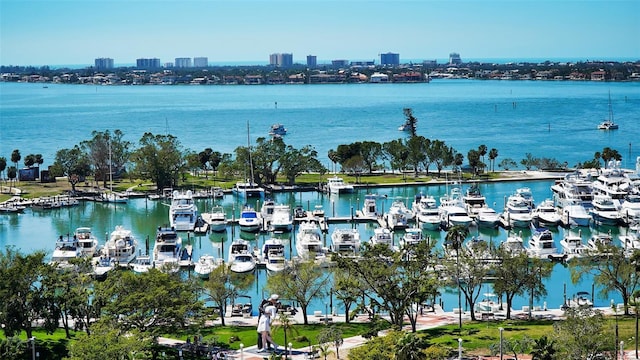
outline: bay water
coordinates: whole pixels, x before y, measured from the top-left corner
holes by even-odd
[[[607,146],[619,151],[623,157],[622,166],[632,167],[639,153],[636,143],[640,136],[640,83],[435,80],[428,84],[392,84],[239,86],[99,86],[40,84],[0,83],[0,155],[10,159],[12,149],[19,149],[23,156],[41,153],[45,160],[44,167],[52,162],[56,150],[70,147],[92,137],[90,132],[121,129],[127,140],[136,143],[144,132],[176,135],[186,149],[200,151],[207,147],[227,154],[248,142],[246,128],[249,121],[251,139],[267,135],[271,123],[283,123],[290,130],[284,141],[296,147],[314,145],[323,163],[330,168],[327,152],[339,145],[366,140],[384,142],[405,136],[396,129],[404,120],[402,108],[411,108],[418,119],[418,134],[431,139],[440,139],[464,154],[482,144],[499,150],[497,161],[509,157],[518,162],[529,152],[537,157],[555,158],[570,165],[593,158],[593,153]],[[71,233],[79,226],[91,226],[102,242],[117,224],[132,229],[142,246],[148,236],[152,248],[156,227],[168,222],[168,206],[160,201],[133,199],[127,204],[83,203],[76,207],[47,211],[30,210],[18,215],[0,214],[0,247],[14,246],[24,252],[43,250],[50,254],[59,235]],[[328,216],[347,216],[361,208],[365,193],[379,194],[378,206],[383,212],[398,196],[410,203],[416,193],[421,192],[439,197],[448,191],[447,184],[362,189],[351,195],[332,196],[311,192],[275,194],[276,203],[299,204],[310,209],[321,204]],[[537,202],[551,197],[551,180],[482,184],[481,189],[489,205],[501,212],[505,197],[520,187],[530,187]],[[565,283],[568,296],[580,290],[591,291],[592,282],[589,277],[579,284],[571,284],[568,267],[556,264],[551,278],[546,282],[549,294],[535,303],[555,308],[562,304]],[[193,244],[195,257],[206,253],[224,257],[232,239],[242,235],[237,228],[229,228],[225,233],[201,235],[183,234],[183,238]],[[609,91],[619,131],[597,131],[597,124],[607,116]],[[249,293],[255,306],[264,295],[265,271],[257,271],[255,285]],[[221,202],[229,216],[238,216],[242,201],[228,194]],[[506,230],[481,230],[473,235],[495,242],[506,239]],[[335,227],[357,226],[363,240],[372,236],[374,224],[337,224],[330,227],[329,235]],[[457,306],[457,294],[444,291],[440,298],[448,311]],[[606,306],[612,298],[619,302],[617,293],[595,298],[597,306]],[[329,299],[317,299],[309,310],[324,310]],[[197,200],[200,211],[207,211],[213,204],[213,200]],[[441,245],[445,232],[428,232],[430,237]],[[250,237],[255,246],[261,246],[268,234]],[[566,230],[561,228],[553,231],[557,246]],[[515,309],[528,304],[527,296],[515,299]],[[294,235],[284,236],[295,253]],[[611,228],[612,233],[615,237],[627,229]],[[585,240],[591,235],[591,229],[584,229],[581,234]],[[523,230],[525,241],[531,235],[529,230]],[[485,292],[493,292],[487,283]]]

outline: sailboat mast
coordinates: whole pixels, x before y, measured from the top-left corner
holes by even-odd
[[[112,188],[113,181],[112,172],[112,154],[111,145],[111,141],[109,138],[108,143],[109,162],[109,173],[110,189],[111,193],[113,191]]]
[[[250,175],[251,177],[249,183],[250,184],[252,185],[254,181],[254,177],[252,160],[251,149],[250,140],[250,136],[249,121],[247,121],[247,142],[249,155],[250,169]]]

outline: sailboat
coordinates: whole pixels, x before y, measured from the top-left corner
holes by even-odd
[[[249,154],[250,170],[250,178],[243,182],[238,182],[233,186],[232,191],[235,194],[240,197],[244,197],[246,199],[252,197],[256,197],[260,198],[264,197],[264,189],[254,182],[254,177],[252,160],[251,153],[251,148],[249,132],[249,124],[247,121],[247,142]]]
[[[609,98],[608,109],[609,115],[608,119],[607,119],[598,125],[598,129],[603,130],[613,130],[618,129],[618,124],[615,124],[613,120],[613,114],[611,100],[610,91],[609,94]]]
[[[128,196],[114,192],[113,191],[113,179],[112,160],[111,141],[109,140],[109,171],[110,191],[107,193],[102,193],[101,198],[103,202],[116,203],[126,203],[128,200]]]

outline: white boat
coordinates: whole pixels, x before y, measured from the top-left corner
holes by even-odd
[[[262,220],[259,214],[254,208],[249,205],[245,205],[240,214],[240,218],[238,219],[238,223],[241,231],[250,232],[258,232],[262,227]]]
[[[485,293],[482,300],[476,303],[475,308],[475,312],[489,314],[494,314],[502,311],[502,305],[498,300],[498,296],[492,293]]]
[[[619,214],[620,212],[621,220],[627,225],[635,223],[640,221],[640,195],[630,194],[625,197],[620,205]]]
[[[434,197],[429,195],[417,194],[412,208],[415,218],[422,228],[426,230],[435,231],[439,230],[441,225],[440,220],[439,208]]]
[[[331,251],[339,253],[346,255],[357,255],[359,251],[360,245],[360,235],[357,229],[345,228],[335,228],[331,235],[332,244],[331,247]]]
[[[271,221],[273,216],[275,206],[275,202],[271,199],[265,199],[261,206],[260,211],[260,216],[262,220],[265,224],[270,224]]]
[[[217,186],[211,188],[211,194],[214,199],[219,199],[224,197],[224,192],[222,188]]]
[[[625,251],[625,256],[631,256],[635,252],[640,250],[640,235],[637,230],[635,231],[631,231],[624,235],[620,235],[619,238],[622,247]]]
[[[526,248],[524,246],[524,242],[520,232],[517,234],[511,234],[510,232],[508,236],[500,245],[501,248],[506,251],[513,255],[518,255],[526,252]]]
[[[473,258],[478,259],[489,260],[493,260],[493,255],[491,254],[491,250],[488,242],[482,238],[474,236],[470,239],[464,243],[464,246],[468,252]]]
[[[613,239],[610,233],[593,233],[587,242],[588,253],[593,256],[602,256],[610,253],[606,251],[608,247],[613,246]]]
[[[273,273],[283,271],[286,267],[285,250],[284,245],[281,239],[275,238],[266,239],[263,245],[261,253],[262,259],[268,272]]]
[[[565,203],[561,215],[564,223],[570,225],[585,227],[588,227],[591,221],[592,217],[583,205],[581,201],[576,198],[573,203]]]
[[[510,226],[517,227],[526,228],[530,226],[533,218],[532,210],[525,198],[519,195],[512,195],[508,197],[506,206],[503,213],[503,218],[508,222]]]
[[[193,198],[193,193],[189,190],[185,192],[182,192],[175,190],[172,194],[171,204],[169,210],[169,221],[170,227],[174,228],[177,231],[193,231],[196,226],[196,223],[198,219],[198,211]]]
[[[324,257],[324,252],[321,233],[319,226],[315,221],[306,221],[300,223],[298,232],[296,238],[296,249],[298,257],[305,259],[318,259],[318,257]]]
[[[67,236],[60,235],[56,241],[54,250],[52,254],[50,263],[60,268],[67,268],[71,266],[71,260],[83,257],[83,253],[82,249],[79,245],[78,241],[75,235],[71,238],[67,233]]]
[[[532,212],[533,218],[537,223],[538,225],[543,227],[558,226],[561,221],[561,216],[556,210],[553,200],[547,199],[539,204]]]
[[[232,193],[238,196],[246,199],[251,198],[263,198],[265,192],[264,188],[260,187],[257,183],[247,180],[246,182],[238,182],[234,185],[232,189]]]
[[[131,266],[133,271],[138,274],[148,272],[152,267],[153,269],[153,262],[150,256],[148,255],[138,255],[135,260],[132,264]]]
[[[418,227],[411,227],[406,229],[404,234],[399,240],[399,245],[400,249],[405,249],[410,248],[417,245],[424,240],[422,229]]]
[[[408,223],[410,218],[408,214],[412,214],[401,199],[396,199],[389,208],[387,212],[384,216],[388,227],[393,230],[400,229],[408,227]]]
[[[279,136],[283,136],[287,134],[287,129],[283,126],[285,125],[281,124],[277,123],[278,124],[273,124],[270,129],[269,134],[273,136],[275,135]]]
[[[585,175],[580,172],[576,172],[565,175],[563,180],[557,182],[553,185],[551,187],[554,199],[558,207],[562,208],[566,205],[573,205],[577,202],[586,207],[591,207],[591,203],[593,199],[593,194],[592,179],[590,174]]]
[[[370,239],[370,244],[373,246],[380,244],[387,245],[390,249],[393,245],[393,233],[387,228],[382,227],[378,227],[374,229],[374,235]]]
[[[102,249],[102,256],[111,259],[117,265],[124,266],[129,264],[135,260],[138,248],[138,243],[130,230],[126,229],[122,226],[118,225],[110,235],[110,237]]]
[[[182,250],[182,240],[174,228],[158,227],[156,234],[156,237],[153,249],[153,259],[154,267],[169,272],[176,272],[179,268],[180,257]]]
[[[204,279],[208,279],[212,271],[220,265],[220,262],[216,260],[214,256],[207,254],[203,254],[205,255],[200,256],[198,260],[194,264],[194,272],[199,278]]]
[[[94,259],[93,264],[93,275],[98,279],[104,279],[110,271],[114,269],[116,265],[116,261],[114,259],[107,256],[102,255]]]
[[[377,207],[377,196],[372,194],[366,194],[364,200],[362,210],[362,216],[365,218],[370,218],[374,219],[377,218],[378,214]]]
[[[593,201],[593,207],[590,211],[593,220],[595,224],[600,225],[616,226],[623,221],[622,220],[618,209],[611,196],[603,194],[595,194]]]
[[[209,224],[210,230],[214,232],[222,232],[226,230],[226,223],[227,225],[226,214],[224,209],[221,205],[217,205],[212,207],[210,212],[201,214],[201,216],[204,221]]]
[[[314,208],[311,213],[314,218],[318,221],[322,220],[325,216],[325,212],[323,206],[320,204],[316,204],[314,207]]]
[[[528,242],[528,255],[531,257],[536,257],[542,259],[559,259],[563,256],[558,253],[553,237],[553,234],[547,229],[540,228],[535,230]]]
[[[81,248],[83,256],[92,257],[98,255],[98,241],[97,237],[93,235],[91,228],[87,227],[79,227],[74,231],[74,236],[78,241],[79,247]]]
[[[398,127],[398,131],[411,131],[411,126],[410,122],[407,121]]]
[[[353,193],[354,189],[353,185],[344,182],[343,178],[336,176],[334,176],[327,179],[326,189],[330,194],[334,194]]]
[[[494,209],[487,206],[485,206],[476,210],[476,215],[474,220],[479,228],[497,228],[500,223],[500,216]]]
[[[587,255],[587,246],[583,243],[580,230],[577,234],[567,231],[564,236],[560,243],[562,250],[563,255],[566,257],[566,260],[570,260],[574,258],[579,258]]]
[[[273,215],[271,221],[271,230],[275,232],[287,232],[291,231],[293,224],[293,219],[291,211],[290,206],[285,204],[279,204],[274,206]]]
[[[229,250],[229,255],[228,260],[229,264],[229,268],[232,272],[241,273],[245,273],[254,271],[256,267],[256,261],[253,255],[252,249],[250,245],[246,240],[240,239],[235,239],[231,244]]]
[[[619,128],[618,124],[615,123],[613,117],[613,113],[611,99],[610,93],[609,92],[608,113],[608,118],[606,119],[598,125],[598,129],[603,130],[614,130]]]
[[[102,202],[113,203],[127,203],[128,201],[128,197],[127,195],[115,192],[109,192],[107,193],[102,193],[101,196],[101,200]]]
[[[473,220],[466,211],[464,203],[461,197],[460,188],[456,186],[451,188],[449,195],[448,193],[440,197],[439,213],[442,229],[448,229],[453,226],[461,226],[468,227],[472,224]]]
[[[580,291],[575,294],[572,298],[568,299],[565,308],[570,308],[589,307],[593,307],[593,302],[589,299],[590,293],[584,291]]]
[[[462,198],[463,203],[465,206],[466,211],[471,217],[475,217],[478,211],[483,208],[487,206],[486,201],[486,197],[482,195],[477,184],[475,184],[468,188]]]
[[[519,188],[515,190],[515,195],[520,196],[531,209],[535,208],[533,195],[531,189],[527,187],[522,187],[524,188]]]
[[[608,163],[606,168],[601,170],[600,173],[592,183],[593,190],[595,194],[602,194],[610,196],[613,200],[622,200],[625,196],[629,194],[633,187],[631,179],[622,167],[620,161],[610,160]]]

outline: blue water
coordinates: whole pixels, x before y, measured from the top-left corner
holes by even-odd
[[[404,120],[402,109],[410,106],[418,120],[418,133],[428,138],[443,140],[463,154],[481,144],[499,151],[497,162],[509,156],[517,162],[529,152],[538,157],[550,157],[573,164],[593,158],[593,153],[607,146],[617,150],[623,155],[623,165],[630,167],[639,153],[637,141],[640,137],[640,83],[553,82],[437,80],[427,84],[260,86],[130,86],[51,85],[0,83],[0,155],[10,159],[12,149],[19,149],[23,156],[40,153],[45,159],[44,167],[51,165],[56,149],[69,148],[92,137],[90,132],[120,129],[135,145],[144,132],[170,133],[178,137],[185,149],[200,151],[207,147],[226,153],[246,144],[246,124],[250,121],[251,139],[266,135],[272,123],[281,122],[290,130],[284,141],[296,147],[314,145],[321,160],[329,168],[328,150],[343,144],[366,140],[384,142],[405,136],[396,129]],[[168,207],[160,203],[136,199],[125,206],[87,203],[75,208],[48,212],[28,211],[20,215],[0,215],[0,246],[14,245],[25,252],[42,249],[51,253],[56,237],[80,226],[90,226],[103,238],[118,224],[131,228],[141,242],[147,237],[153,239],[156,227],[166,221]],[[276,202],[299,204],[311,209],[317,204],[323,205],[327,215],[347,216],[361,207],[364,194],[368,191],[382,195],[378,205],[384,211],[395,197],[403,197],[408,203],[419,190],[437,197],[447,192],[442,185],[361,190],[352,196],[331,197],[315,193],[277,194]],[[550,180],[522,183],[483,184],[481,190],[496,210],[502,210],[505,197],[519,187],[530,186],[537,201],[550,197]],[[546,282],[549,295],[534,303],[557,307],[563,302],[563,285],[567,284],[567,295],[583,290],[591,291],[591,279],[575,285],[570,282],[569,269],[556,264],[552,278]],[[236,228],[223,234],[188,237],[194,245],[196,256],[207,253],[225,257],[231,239],[240,235]],[[620,130],[609,132],[598,131],[595,126],[607,116],[610,90],[616,122],[620,124]],[[266,277],[263,270],[256,274],[256,286],[250,292],[254,303],[258,303]],[[483,231],[479,235],[493,242],[507,237],[505,230]],[[457,306],[457,294],[443,291],[442,300],[447,310]],[[227,195],[223,202],[228,214],[237,213],[241,203]],[[372,225],[360,224],[361,239],[368,239],[374,230]],[[619,300],[617,293],[596,298],[596,305],[606,306],[611,298]],[[312,303],[311,310],[324,310],[325,298]],[[515,309],[528,304],[528,298],[515,298]],[[433,240],[442,241],[444,232],[429,233]],[[200,210],[205,211],[213,204],[200,200]],[[559,229],[554,235],[558,244],[565,230]],[[255,241],[256,247],[262,244],[264,236],[260,235]],[[624,230],[612,229],[614,236]],[[586,229],[583,238],[591,235]]]

